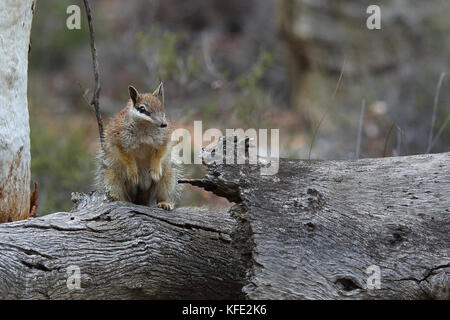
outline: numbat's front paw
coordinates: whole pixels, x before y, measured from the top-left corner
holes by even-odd
[[[109,192],[108,194],[109,198],[110,198],[116,201],[120,201],[121,200],[119,195],[112,192]]]
[[[127,170],[127,175],[129,180],[133,185],[137,185],[139,181],[139,177],[137,171],[138,170]]]
[[[159,181],[162,175],[162,170],[161,166],[157,166],[159,167],[150,170],[150,174],[153,181]]]
[[[169,211],[173,210],[174,206],[168,202],[164,201],[157,203],[158,207],[159,207]]]

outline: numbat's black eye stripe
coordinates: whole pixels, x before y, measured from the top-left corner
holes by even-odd
[[[141,107],[137,109],[139,112],[148,116],[151,116],[151,112],[147,111],[144,107]]]

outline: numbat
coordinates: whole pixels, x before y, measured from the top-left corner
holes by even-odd
[[[109,189],[110,196],[118,200],[130,202],[141,205],[149,205],[155,201],[159,207],[168,210],[172,210],[180,192],[177,181],[180,174],[179,168],[172,163],[171,156],[172,143],[171,145],[170,125],[166,117],[164,107],[164,92],[162,82],[153,93],[139,93],[137,89],[130,85],[129,90],[130,99],[124,109],[116,115],[106,129],[104,147],[98,150],[98,170],[96,180],[97,187]]]

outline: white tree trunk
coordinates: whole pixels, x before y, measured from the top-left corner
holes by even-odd
[[[34,0],[0,0],[0,7],[0,223],[9,220],[19,220],[28,216],[30,204],[30,135],[27,99],[27,77],[29,44],[34,5]]]

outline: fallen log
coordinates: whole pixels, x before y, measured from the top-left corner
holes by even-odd
[[[123,202],[112,202],[102,193],[94,193],[90,195],[78,194],[73,195],[78,204],[72,212],[61,212],[34,219],[0,225],[0,298],[5,299],[235,299],[244,297],[241,290],[245,273],[245,257],[240,256],[243,250],[233,250],[232,237],[237,223],[225,213],[195,208],[182,208],[170,213],[161,209],[139,206]],[[74,267],[79,268],[80,288],[75,288],[70,282],[74,275],[69,272]]]
[[[271,176],[261,176],[260,169],[264,162],[253,165],[207,165],[208,172],[204,178],[179,181],[202,187],[236,203],[226,212],[194,208],[179,208],[172,212],[153,207],[137,206],[129,203],[112,201],[98,191],[90,195],[74,194],[75,206],[72,212],[62,212],[24,221],[0,224],[0,298],[41,299],[143,299],[414,299],[450,299],[450,153],[428,155],[345,161],[310,161],[280,159],[278,174]],[[69,266],[78,266],[80,273],[80,289],[69,289],[70,276],[67,272]]]

